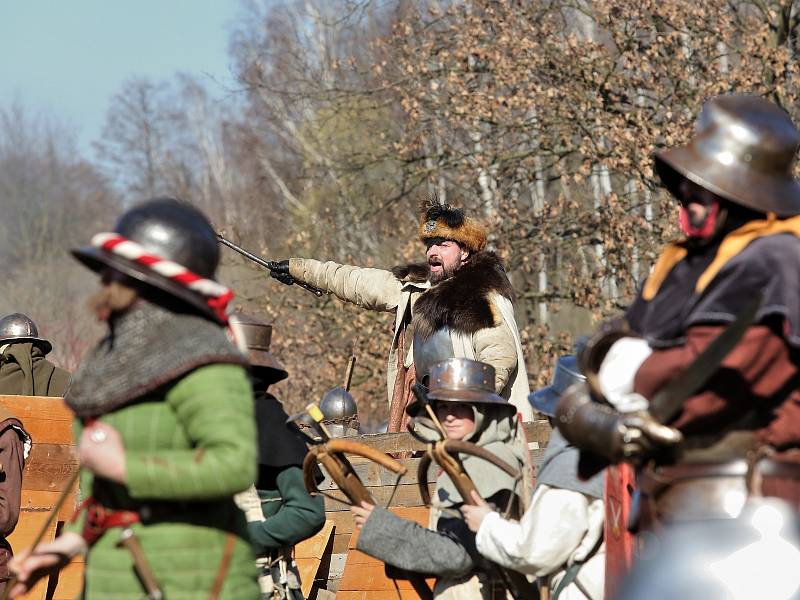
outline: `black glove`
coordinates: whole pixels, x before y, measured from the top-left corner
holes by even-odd
[[[294,277],[290,274],[289,267],[289,260],[283,260],[279,261],[270,261],[270,276],[286,285],[292,285],[295,281]]]

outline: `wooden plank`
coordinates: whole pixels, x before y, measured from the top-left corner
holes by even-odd
[[[18,396],[0,396],[0,405],[20,419],[32,438],[34,443],[23,474],[20,515],[15,531],[9,537],[9,542],[17,551],[30,546],[47,520],[52,509],[78,465],[74,449],[72,430],[73,415],[61,398]],[[53,597],[60,600],[77,597],[82,585],[83,561],[82,557],[63,570]],[[73,514],[76,504],[76,493],[73,489],[55,521],[48,528],[42,540],[50,542],[66,520]],[[44,600],[48,586],[48,578],[44,578],[32,591],[23,597],[29,600]]]
[[[73,414],[61,398],[28,396],[0,396],[0,405],[19,418],[33,439],[34,443],[69,444],[73,442],[72,433]]]
[[[419,596],[415,592],[402,589],[398,591],[370,591],[366,592],[360,591],[338,591],[335,596],[336,600],[418,600]]]
[[[350,538],[353,533],[349,532],[347,533],[338,533],[334,534],[333,538],[333,542],[332,546],[331,553],[334,554],[346,553],[348,550],[348,546]]]
[[[20,523],[26,513],[50,513],[61,492],[34,490],[27,490],[23,487],[21,498]],[[73,514],[77,506],[77,494],[73,493],[67,498],[62,507],[58,517],[58,521],[67,521]]]
[[[23,487],[27,490],[52,491],[63,491],[70,478],[78,468],[78,461],[75,447],[61,444],[34,443],[23,473]]]
[[[39,417],[47,419],[51,421],[67,421],[71,423],[73,418],[73,412],[60,397],[31,396],[17,395],[0,395],[0,405],[6,408],[16,416],[22,420],[29,417]]]
[[[348,511],[338,511],[334,512],[326,513],[326,519],[330,520],[334,523],[335,533],[351,533],[354,528],[354,521],[353,514]]]
[[[53,596],[53,600],[72,600],[80,595],[83,585],[83,580],[84,564],[82,560],[72,562],[61,571],[58,578],[58,583]]]
[[[321,559],[328,544],[329,539],[334,529],[334,521],[330,520],[326,520],[324,526],[318,533],[311,537],[296,544],[294,551],[295,558],[310,558]]]
[[[392,497],[391,507],[414,507],[421,506],[422,501],[420,495],[419,490],[417,485],[400,485],[397,489],[392,498],[393,491],[392,486],[384,486],[368,488],[378,506],[386,506],[388,499]],[[334,512],[349,511],[349,506],[329,499],[325,497],[325,509],[327,513]],[[341,496],[341,492],[337,491],[333,493]],[[329,514],[326,518],[330,518]]]
[[[426,446],[406,432],[398,433],[368,434],[352,437],[351,439],[390,454],[415,450],[423,450]],[[522,423],[528,442],[536,442],[540,444],[546,444],[549,439],[551,428],[547,419]]]
[[[348,545],[349,552],[343,575],[338,587],[337,598],[367,598],[371,600],[378,598],[398,598],[398,589],[400,592],[399,597],[411,599],[419,599],[409,581],[396,581],[386,577],[383,563],[355,549],[358,537],[357,529],[352,535]],[[399,516],[410,519],[427,527],[429,516],[429,509],[423,507],[419,508],[394,508],[389,510]],[[434,580],[430,579],[426,581],[431,588]],[[350,592],[355,592],[362,595],[351,595]]]
[[[298,543],[295,547],[295,559],[298,569],[300,575],[301,587],[304,597],[309,597],[316,575],[327,547],[334,528],[333,521],[326,521],[321,531],[310,538]]]
[[[8,536],[8,540],[14,550],[17,551],[30,547],[36,536],[49,516],[49,512],[45,512],[25,513],[21,512],[20,519],[14,531]],[[49,528],[43,539],[47,541],[54,540],[57,523],[52,523]]]
[[[387,470],[372,462],[359,462],[351,461],[355,472],[364,484],[368,487],[387,486],[385,485],[393,486],[397,480],[397,475]],[[401,479],[401,484],[416,484],[418,480],[417,473],[420,458],[412,458],[399,461],[407,468],[407,472]],[[318,489],[326,491],[339,489],[330,478],[322,465],[321,469],[327,477],[318,485]],[[427,481],[431,482],[435,481],[436,468],[429,468]]]

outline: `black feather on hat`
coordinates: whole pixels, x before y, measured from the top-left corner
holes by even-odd
[[[474,252],[482,250],[486,244],[486,231],[484,226],[477,220],[467,217],[462,209],[453,207],[440,201],[438,195],[433,194],[422,202],[419,209],[420,219],[419,234],[420,240],[426,243],[430,240],[437,238],[454,241]]]

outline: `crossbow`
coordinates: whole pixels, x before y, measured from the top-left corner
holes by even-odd
[[[323,422],[324,415],[317,405],[313,403],[306,408],[305,413],[292,418],[310,417],[311,423],[319,438],[308,441],[308,451],[303,464],[303,475],[305,487],[309,493],[322,494],[317,485],[316,476],[316,464],[321,465],[352,505],[358,505],[363,501],[375,504],[374,498],[364,485],[345,454],[358,456],[375,463],[397,475],[398,480],[407,473],[407,468],[395,459],[376,449],[356,441],[332,438]]]

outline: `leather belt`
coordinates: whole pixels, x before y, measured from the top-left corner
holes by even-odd
[[[125,527],[142,522],[139,513],[135,511],[125,510],[110,510],[90,496],[79,506],[72,520],[74,522],[82,510],[87,510],[82,531],[82,536],[91,547],[108,529],[119,527]]]

